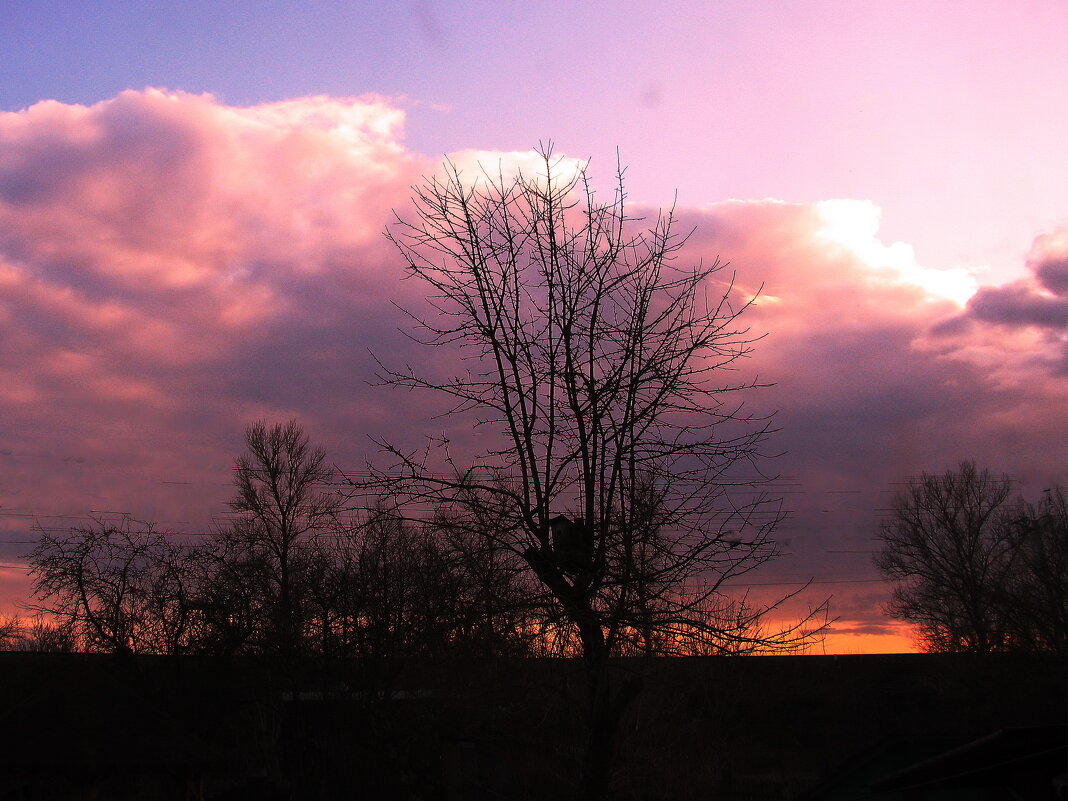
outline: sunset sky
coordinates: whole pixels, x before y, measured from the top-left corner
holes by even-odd
[[[813,603],[829,595],[836,622],[826,651],[904,650],[911,642],[879,610],[887,594],[871,563],[874,530],[897,481],[968,458],[1014,477],[1027,498],[1068,479],[1068,146],[1068,5],[1061,0],[639,2],[275,2],[267,0],[156,2],[9,0],[0,7],[0,612],[15,613],[29,590],[22,560],[38,526],[71,526],[95,513],[128,512],[173,531],[204,531],[226,503],[230,468],[247,422],[296,416],[339,466],[354,470],[373,454],[369,434],[412,442],[441,428],[438,402],[368,386],[375,370],[368,350],[399,363],[430,358],[396,330],[405,324],[391,303],[419,298],[381,232],[417,182],[448,155],[463,163],[511,161],[550,138],[609,190],[619,150],[633,205],[651,211],[676,201],[684,226],[696,228],[685,253],[693,262],[721,257],[760,301],[746,315],[761,340],[744,369],[776,384],[751,398],[754,409],[778,410],[774,468],[792,516],[779,534],[789,555],[753,578],[755,594],[784,591],[811,577]]]

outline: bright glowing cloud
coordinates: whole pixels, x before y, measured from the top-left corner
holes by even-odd
[[[816,203],[823,225],[817,235],[849,249],[872,270],[888,272],[903,282],[919,286],[931,295],[952,300],[962,306],[975,292],[978,285],[972,272],[963,268],[935,269],[926,268],[918,264],[912,247],[902,241],[886,245],[877,236],[880,224],[881,210],[871,201],[832,199]]]

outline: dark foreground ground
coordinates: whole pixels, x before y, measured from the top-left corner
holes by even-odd
[[[581,665],[569,660],[438,661],[429,663],[304,666],[299,676],[263,662],[0,653],[0,801],[60,799],[418,799],[437,801],[565,799],[574,795],[582,737]],[[953,759],[1021,765],[1012,748],[1046,749],[1040,786],[1022,797],[1057,798],[1048,777],[1062,756],[1045,745],[1065,723],[1067,666],[1062,658],[899,655],[822,657],[736,657],[621,661],[614,666],[620,675],[642,675],[645,689],[625,718],[612,799],[710,799],[1011,798],[1001,791],[915,791],[887,789],[880,796],[856,789],[879,777],[981,739],[980,746]]]

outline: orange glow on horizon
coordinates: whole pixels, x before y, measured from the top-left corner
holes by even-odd
[[[888,625],[888,633],[878,633],[851,631],[847,625],[846,630],[836,631],[833,625],[821,643],[817,643],[805,653],[815,655],[889,654],[894,653],[918,653],[922,651],[911,627],[904,624],[897,623]]]

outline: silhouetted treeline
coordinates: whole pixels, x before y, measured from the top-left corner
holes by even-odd
[[[428,656],[542,656],[574,653],[576,632],[549,593],[535,580],[521,555],[473,528],[469,518],[458,525],[447,507],[432,510],[424,519],[403,518],[385,497],[375,508],[350,509],[322,449],[312,447],[299,424],[255,424],[246,431],[248,452],[236,459],[229,521],[194,541],[129,517],[42,535],[30,557],[38,614],[29,624],[10,620],[5,638],[8,649],[50,651],[75,650],[143,654],[271,655],[290,661],[307,658],[400,660]],[[613,651],[617,654],[708,654],[746,651],[736,632],[756,628],[756,620],[746,623],[744,606],[724,640],[696,632],[656,641],[646,632],[622,629]],[[723,610],[707,609],[710,623]],[[767,644],[754,635],[752,650]]]
[[[445,527],[435,514],[422,523],[402,520],[387,508],[346,511],[343,497],[329,487],[332,476],[322,451],[312,448],[297,424],[281,426],[254,425],[248,430],[249,453],[236,461],[232,520],[195,544],[127,517],[41,537],[30,558],[39,610],[48,616],[8,633],[8,640],[25,650],[82,650],[152,654],[267,654],[296,659],[310,654],[335,658],[424,656],[449,652],[467,655],[518,655],[544,652],[551,618],[511,553]]]

